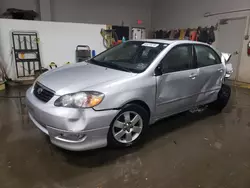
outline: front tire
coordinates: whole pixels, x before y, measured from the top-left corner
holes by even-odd
[[[149,119],[149,113],[142,107],[138,105],[134,104],[129,104],[122,108],[122,109],[119,114],[115,117],[111,124],[108,134],[108,145],[112,147],[128,147],[134,145],[140,141],[142,140],[148,127]]]
[[[212,102],[209,106],[210,109],[215,110],[219,112],[221,112],[226,106],[230,98],[231,94],[231,90],[230,86],[223,84],[218,94],[218,97],[216,101]]]

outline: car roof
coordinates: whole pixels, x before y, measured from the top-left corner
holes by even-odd
[[[165,39],[167,40],[163,39],[142,39],[140,40],[136,40],[139,41],[149,42],[160,43],[171,44],[175,43],[176,45],[179,44],[185,44],[183,43],[188,44],[201,44],[208,45],[208,44],[195,41],[187,40],[169,40]]]

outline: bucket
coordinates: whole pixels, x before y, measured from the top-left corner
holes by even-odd
[[[5,90],[5,83],[4,82],[0,82],[0,91],[3,90]]]

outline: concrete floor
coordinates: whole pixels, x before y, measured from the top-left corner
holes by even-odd
[[[106,148],[87,152],[68,152],[51,145],[46,136],[29,121],[25,107],[19,99],[12,98],[8,99],[0,98],[0,188],[7,188],[101,188],[121,188],[125,187],[136,188],[159,188],[163,187],[178,188],[250,188],[250,90],[238,89],[233,88],[233,94],[230,103],[221,114],[213,115],[208,111],[198,114],[181,114],[161,121],[152,127],[145,143],[134,148],[114,150]]]

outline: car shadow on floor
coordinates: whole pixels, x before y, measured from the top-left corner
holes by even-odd
[[[210,116],[215,115],[217,113],[208,109],[201,113],[193,113],[187,112],[176,115],[162,120],[158,122],[149,128],[148,133],[143,141],[135,146],[128,148],[103,148],[89,151],[77,152],[67,151],[56,147],[51,145],[53,151],[59,152],[70,165],[80,166],[88,168],[96,167],[108,164],[123,156],[137,152],[141,150],[145,145],[154,140],[169,134],[177,129],[181,129],[192,124],[193,122],[205,119]]]

